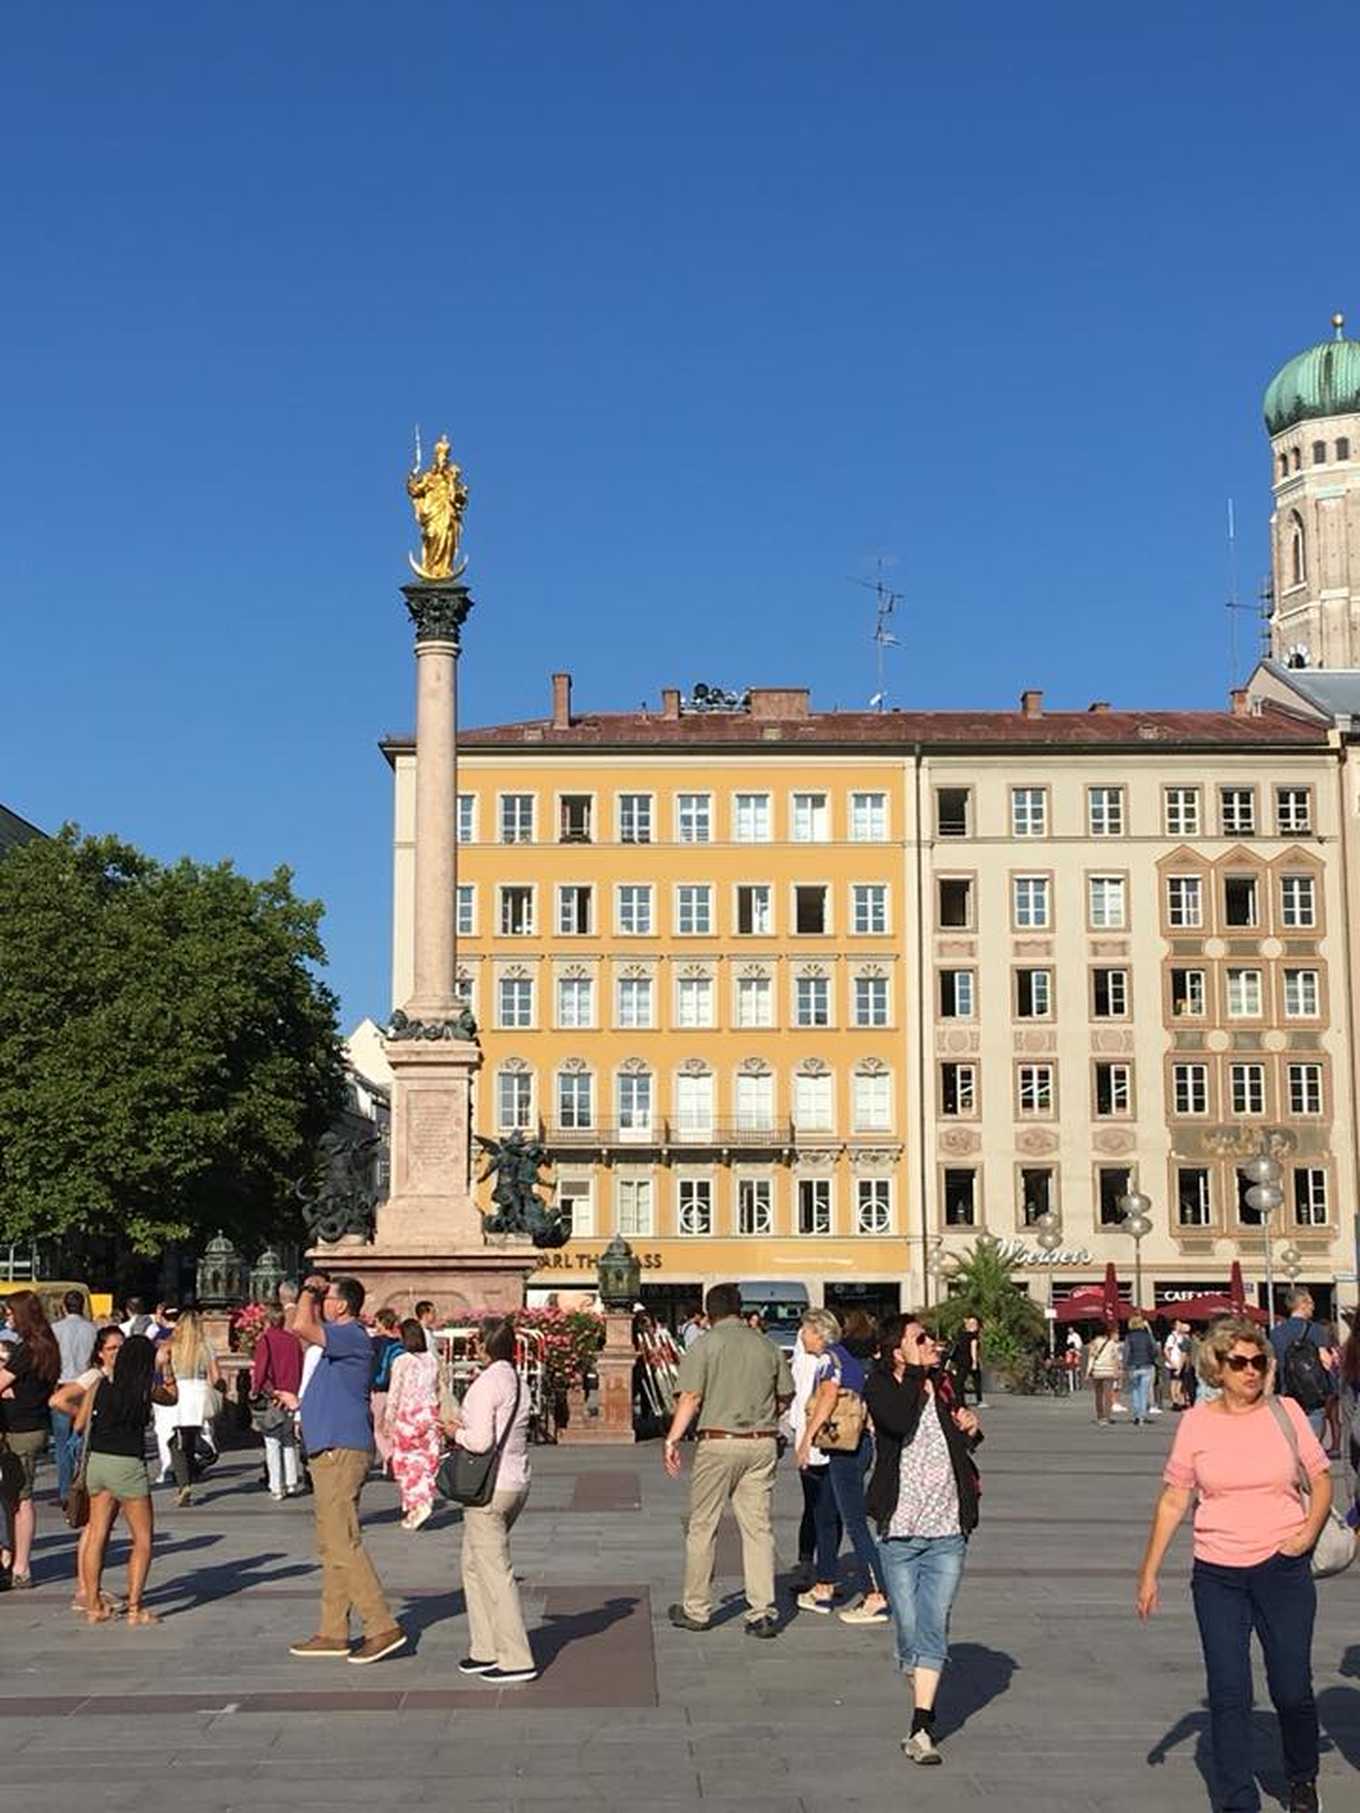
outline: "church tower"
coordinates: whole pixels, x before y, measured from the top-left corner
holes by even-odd
[[[1265,392],[1264,413],[1272,448],[1274,509],[1271,520],[1273,598],[1270,620],[1270,654],[1284,666],[1360,670],[1360,341],[1345,337],[1343,316],[1333,316],[1333,337],[1298,354],[1280,369]]]

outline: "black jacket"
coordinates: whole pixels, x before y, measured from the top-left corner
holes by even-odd
[[[933,1375],[934,1397],[928,1400],[923,1388],[927,1374],[920,1368],[910,1368],[899,1383],[883,1366],[874,1366],[867,1375],[865,1397],[875,1430],[875,1464],[866,1495],[866,1512],[885,1537],[899,1498],[901,1450],[915,1438],[924,1405],[933,1402],[951,1456],[958,1493],[961,1531],[967,1537],[977,1526],[980,1493],[979,1476],[971,1455],[983,1437],[967,1437],[953,1421],[954,1400],[949,1381],[940,1373]]]

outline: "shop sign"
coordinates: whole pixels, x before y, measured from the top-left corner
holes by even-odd
[[[1049,1253],[1040,1248],[1026,1246],[1022,1241],[1012,1238],[998,1241],[998,1255],[1004,1263],[1015,1265],[1050,1267],[1061,1265],[1088,1265],[1094,1262],[1087,1248],[1058,1248]]]
[[[1182,1302],[1204,1295],[1216,1295],[1227,1296],[1229,1291],[1228,1280],[1222,1279],[1211,1282],[1177,1281],[1173,1283],[1154,1284],[1154,1300],[1155,1304]]]
[[[566,1251],[559,1249],[545,1252],[541,1256],[538,1271],[555,1270],[585,1272],[596,1272],[603,1252]],[[662,1269],[664,1257],[658,1252],[637,1252],[636,1256],[643,1270]]]

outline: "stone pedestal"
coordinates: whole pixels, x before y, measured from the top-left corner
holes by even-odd
[[[598,1413],[593,1417],[585,1416],[578,1420],[574,1413],[568,1426],[559,1433],[559,1441],[575,1445],[632,1445],[635,1440],[633,1421],[633,1375],[636,1355],[632,1339],[632,1312],[606,1311],[606,1340],[596,1360],[599,1389]]]

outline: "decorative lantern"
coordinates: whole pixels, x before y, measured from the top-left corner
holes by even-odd
[[[253,1301],[269,1304],[276,1302],[278,1289],[284,1274],[279,1254],[270,1246],[261,1254],[252,1270],[250,1278],[250,1294]]]
[[[248,1280],[247,1267],[231,1241],[223,1232],[219,1232],[208,1244],[197,1266],[196,1279],[196,1294],[200,1306],[208,1309],[233,1307],[245,1300]]]
[[[599,1260],[597,1270],[598,1290],[602,1305],[607,1309],[631,1310],[638,1299],[641,1285],[641,1266],[629,1243],[619,1234],[615,1234]]]

